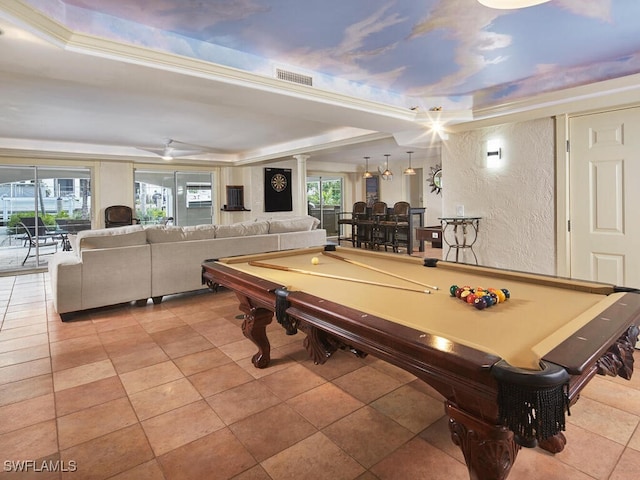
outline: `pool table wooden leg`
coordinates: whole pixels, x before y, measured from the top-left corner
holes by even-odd
[[[461,448],[468,468],[471,480],[503,480],[507,478],[521,447],[515,442],[513,432],[503,427],[489,424],[470,415],[450,402],[445,402],[445,409],[449,417],[449,427],[453,442]]]
[[[266,332],[266,326],[271,323],[273,316],[273,312],[263,308],[252,306],[250,299],[237,293],[240,303],[240,309],[244,314],[244,318],[242,326],[242,331],[245,337],[252,341],[258,348],[258,352],[252,356],[252,362],[256,368],[266,368],[270,362],[270,344]]]

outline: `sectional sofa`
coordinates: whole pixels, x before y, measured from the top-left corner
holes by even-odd
[[[310,216],[248,221],[231,225],[201,225],[188,227],[135,225],[116,228],[83,231],[69,237],[72,250],[54,253],[48,264],[54,307],[57,313],[61,314],[132,301],[144,303],[151,297],[155,303],[160,303],[163,296],[201,289],[201,263],[206,260],[225,257],[324,245],[326,241],[326,231],[318,228],[318,220]]]

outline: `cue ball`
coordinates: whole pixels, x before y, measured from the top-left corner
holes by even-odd
[[[318,257],[314,257],[311,259],[311,263],[314,265],[318,265],[319,263],[319,259]]]

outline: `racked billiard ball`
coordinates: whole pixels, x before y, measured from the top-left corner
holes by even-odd
[[[487,303],[485,299],[485,297],[477,297],[474,301],[473,305],[478,309],[481,310],[486,308],[487,307]]]
[[[467,297],[473,293],[471,292],[473,291],[464,289],[460,294],[460,299],[464,301],[466,301]]]
[[[494,300],[490,295],[486,294],[481,297],[485,300],[485,302],[487,307],[493,306],[494,304]]]

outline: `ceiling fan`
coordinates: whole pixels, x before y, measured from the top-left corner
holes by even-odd
[[[169,138],[162,147],[137,147],[135,148],[153,153],[168,161],[180,157],[205,153],[212,150],[208,148],[177,141]]]

